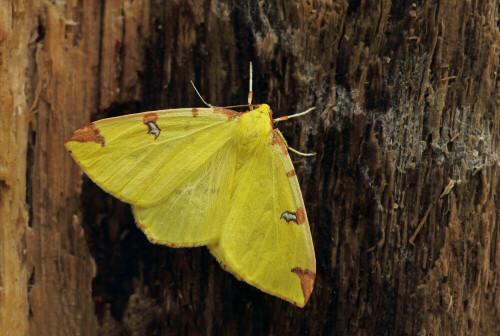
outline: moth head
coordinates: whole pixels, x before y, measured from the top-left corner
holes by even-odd
[[[254,111],[268,116],[272,119],[272,111],[269,105],[267,104],[262,104],[258,106],[258,108]]]

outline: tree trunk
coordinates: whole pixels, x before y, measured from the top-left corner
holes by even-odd
[[[500,46],[498,1],[494,0],[391,1],[358,0],[266,1],[183,1],[129,0],[42,2],[34,0],[1,0],[0,5],[0,273],[0,330],[7,335],[154,335],[187,334],[494,335],[500,334],[500,246],[499,221],[500,93],[498,77]],[[279,125],[292,148],[319,154],[312,158],[292,156],[308,210],[318,265],[315,288],[308,304],[302,309],[255,289],[224,271],[205,248],[176,249],[150,244],[134,223],[129,207],[104,192],[86,178],[64,149],[64,140],[90,120],[149,110],[202,105],[188,81],[193,80],[206,101],[218,106],[246,104],[249,61],[254,63],[254,103],[268,103],[276,116],[292,114],[316,105],[316,112]]]

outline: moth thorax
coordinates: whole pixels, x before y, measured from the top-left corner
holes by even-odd
[[[269,109],[267,105],[260,107],[257,109],[242,115],[240,122],[240,128],[239,133],[240,139],[239,143],[241,152],[252,152],[256,148],[265,144],[269,136],[271,129],[271,122],[268,110]]]

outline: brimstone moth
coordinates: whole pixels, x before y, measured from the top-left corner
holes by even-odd
[[[222,108],[188,108],[153,111],[100,120],[89,124],[76,131],[65,143],[67,150],[90,178],[104,190],[125,202],[130,203],[137,223],[151,241],[173,247],[190,247],[206,245],[225,270],[263,291],[302,307],[306,304],[312,291],[316,272],[315,254],[307,217],[295,170],[288,154],[288,146],[278,129],[274,129],[271,109],[267,104],[257,106],[249,105],[250,110],[242,113]]]

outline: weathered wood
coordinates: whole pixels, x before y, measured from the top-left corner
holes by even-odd
[[[2,119],[2,164],[8,163],[6,169],[2,169],[2,227],[2,260],[1,264],[3,293],[1,303],[2,333],[13,335],[86,335],[98,332],[92,299],[91,281],[96,270],[88,249],[80,222],[78,195],[81,183],[81,173],[66,156],[63,144],[68,129],[89,121],[91,111],[95,111],[97,99],[96,78],[99,52],[99,27],[91,22],[100,11],[100,6],[78,8],[70,7],[62,8],[37,2],[5,1],[2,4],[4,29],[3,34],[1,72],[2,94]],[[81,14],[80,10],[86,14],[82,17],[73,17]]]
[[[25,93],[25,82],[26,68],[24,64],[18,64],[18,60],[23,58],[28,52],[27,42],[30,33],[29,24],[30,14],[23,5],[8,6],[0,6],[0,157],[0,330],[8,331],[7,335],[26,334],[28,330],[28,274],[26,262],[26,250],[24,237],[28,221],[28,214],[26,202],[26,151],[28,134],[27,119],[27,105]]]
[[[208,1],[111,0],[57,3],[4,1],[0,7],[0,96],[2,121],[0,139],[0,330],[9,330],[12,335],[125,334],[315,334],[448,335],[500,333],[500,277],[499,192],[500,123],[498,75],[500,46],[497,1],[459,0],[406,2],[385,0],[333,1]],[[317,106],[317,112],[279,125],[292,148],[319,153],[315,158],[293,157],[309,213],[318,263],[316,285],[308,305],[302,310],[246,285],[222,270],[205,249],[174,249],[150,244],[135,226],[129,208],[90,183],[64,151],[63,142],[74,130],[93,119],[155,109],[202,105],[188,81],[193,80],[207,101],[220,106],[246,103],[249,60],[254,62],[254,101],[270,103],[276,117]]]

